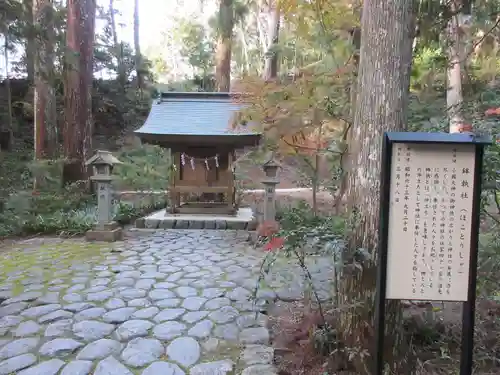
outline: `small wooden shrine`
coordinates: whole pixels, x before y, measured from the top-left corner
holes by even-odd
[[[242,109],[242,104],[235,102],[230,93],[195,92],[163,92],[154,102],[145,124],[134,133],[144,142],[170,148],[173,162],[169,188],[169,206],[167,212],[171,214],[235,214],[237,210],[235,192],[235,178],[233,165],[236,149],[256,145],[260,140],[260,134],[246,130],[233,130],[231,126],[235,113]]]

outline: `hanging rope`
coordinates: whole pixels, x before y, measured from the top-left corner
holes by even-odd
[[[219,156],[217,153],[215,156],[204,158],[198,158],[187,155],[189,154],[182,153],[181,156],[181,165],[184,166],[186,165],[186,162],[188,159],[192,170],[195,170],[196,162],[197,161],[204,163],[206,170],[210,170],[210,161],[214,160],[216,168],[220,168],[219,160]],[[228,166],[228,170],[229,170],[231,166]]]

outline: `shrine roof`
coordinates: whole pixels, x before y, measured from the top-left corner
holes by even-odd
[[[244,108],[244,104],[235,101],[231,93],[207,92],[163,92],[153,103],[150,112],[143,126],[134,132],[140,137],[146,136],[151,139],[153,135],[164,136],[170,135],[175,136],[229,136],[233,137],[244,136],[260,136],[250,129],[232,129],[231,125],[237,112]]]

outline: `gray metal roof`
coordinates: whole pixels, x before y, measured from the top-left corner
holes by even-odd
[[[159,100],[155,98],[150,112],[143,126],[134,132],[139,134],[160,135],[205,136],[219,136],[258,135],[254,131],[242,129],[233,130],[231,126],[235,113],[243,108],[243,104],[237,103],[232,99],[229,93],[188,92],[186,93],[176,92],[161,93]]]

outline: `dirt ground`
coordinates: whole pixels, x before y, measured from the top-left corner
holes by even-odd
[[[318,349],[314,347],[313,333],[321,321],[320,316],[302,302],[278,302],[269,312],[269,327],[271,334],[272,345],[275,350],[275,364],[278,370],[278,375],[356,375],[357,373],[343,368],[345,361],[335,354],[323,355],[318,353]],[[414,304],[406,303],[405,314],[406,330],[413,332],[416,327],[412,340],[421,340],[420,334],[425,333],[432,335],[434,331],[444,335],[454,348],[450,350],[444,343],[439,341],[428,345],[410,344],[409,351],[415,360],[414,375],[456,375],[459,367],[459,343],[461,332],[461,305],[457,303],[441,304],[442,310],[438,310],[439,306],[428,304]],[[488,332],[493,314],[500,317],[500,311],[493,311],[481,301],[478,304],[478,310],[476,326],[475,357],[477,367],[474,374],[481,375],[500,375],[500,365],[491,364],[496,360],[491,358],[488,360],[489,364],[483,365],[484,355],[487,350],[491,355],[495,356],[495,349],[498,345],[498,334],[493,331]]]
[[[276,193],[277,208],[289,207],[295,205],[301,200],[305,201],[312,206],[312,193],[310,189],[302,189],[298,191],[283,191],[277,190]],[[250,192],[242,192],[242,204],[247,205],[253,208],[257,214],[261,214],[263,209],[264,191],[254,192]],[[334,205],[334,199],[330,193],[326,191],[321,191],[317,193],[318,212],[331,213]]]

